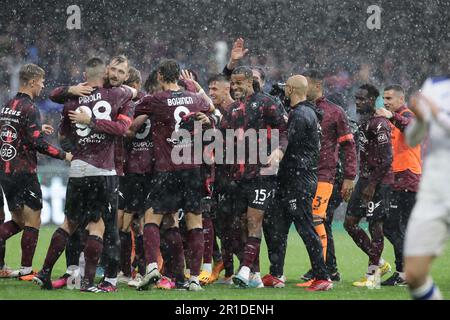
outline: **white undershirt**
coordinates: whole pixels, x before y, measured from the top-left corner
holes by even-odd
[[[84,161],[78,159],[73,161],[72,160],[70,168],[69,177],[74,178],[78,178],[92,176],[113,176],[117,175],[115,169],[111,170],[109,170],[98,168]]]

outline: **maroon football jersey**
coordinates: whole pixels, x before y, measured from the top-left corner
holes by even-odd
[[[359,135],[360,159],[360,177],[368,178],[370,183],[377,184],[381,183],[388,184],[393,184],[393,173],[391,167],[393,159],[393,152],[391,140],[391,129],[389,121],[383,117],[374,116],[369,119],[361,123],[358,131]]]
[[[338,161],[338,155],[339,147],[341,147],[345,155],[344,178],[352,180],[356,178],[356,147],[353,135],[349,126],[347,118],[343,109],[323,97],[316,101],[317,108],[323,111],[323,117],[320,123],[321,127],[321,145],[319,163],[317,175],[320,182],[327,182],[333,184],[336,174],[336,169]]]
[[[111,170],[115,169],[115,140],[116,136],[122,136],[130,126],[131,122],[132,111],[130,106],[127,102],[132,98],[132,92],[128,89],[124,87],[116,87],[112,88],[96,88],[89,96],[69,99],[64,105],[62,121],[60,129],[60,134],[71,138],[75,146],[73,153],[73,160],[81,160],[101,169]],[[81,109],[91,115],[93,120],[94,125],[72,124],[68,115],[70,110],[80,111]]]
[[[0,160],[0,171],[6,174],[23,173],[36,173],[37,163],[37,152],[59,159],[65,159],[65,152],[52,145],[45,141],[41,129],[40,115],[39,110],[34,104],[30,96],[23,93],[18,93],[15,97],[6,104],[0,111],[0,135],[1,139]]]
[[[198,168],[202,164],[194,164],[194,157],[193,143],[192,138],[190,145],[191,151],[191,160],[187,163],[175,164],[171,158],[172,149],[182,147],[184,151],[187,147],[186,143],[172,140],[172,133],[180,128],[184,116],[198,112],[208,112],[209,106],[207,102],[200,96],[194,93],[187,91],[164,91],[155,94],[146,96],[138,102],[135,111],[136,116],[144,114],[149,116],[152,124],[152,137],[154,149],[155,166],[154,170],[160,172],[181,170],[184,169]]]
[[[267,156],[271,154],[271,142],[272,130],[275,129],[279,131],[279,147],[285,153],[287,145],[287,114],[280,102],[275,100],[272,96],[259,92],[257,92],[241,101],[236,101],[229,107],[230,113],[224,116],[224,122],[223,127],[233,129],[243,129],[245,133],[248,129],[255,129],[257,136],[258,152],[256,164],[251,164],[249,147],[245,140],[244,134],[240,134],[235,140],[234,155],[236,162],[242,162],[231,165],[231,172],[234,180],[251,179],[260,176],[263,165],[259,154],[261,138],[260,129],[267,130]],[[245,159],[237,159],[237,155],[238,145],[245,144]]]

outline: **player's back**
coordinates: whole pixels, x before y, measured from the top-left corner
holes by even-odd
[[[80,112],[81,110],[91,116],[93,121],[100,120],[108,120],[113,121],[117,119],[119,115],[119,111],[127,100],[131,99],[131,95],[126,88],[118,87],[112,88],[96,88],[89,96],[81,97],[69,100],[64,106],[63,113],[63,121],[60,132],[64,135],[68,134],[71,138],[75,147],[73,151],[73,161],[80,160],[100,169],[111,170],[115,169],[114,156],[114,141],[115,137],[111,134],[97,131],[89,125],[81,124],[71,124],[68,115],[69,111],[73,111]]]
[[[196,94],[188,91],[174,91],[166,90],[143,98],[136,108],[136,115],[141,114],[145,114],[150,115],[153,127],[152,136],[154,148],[155,166],[155,171],[172,171],[199,167],[199,164],[194,164],[193,143],[192,139],[184,142],[179,139],[173,139],[172,134],[182,129],[187,129],[192,135],[193,131],[193,126],[186,126],[186,121],[190,121],[194,119],[193,115],[198,112],[208,112],[209,106],[205,100]],[[183,148],[180,154],[185,150],[191,148],[191,161],[187,163],[176,164],[172,159],[172,150],[176,148]]]

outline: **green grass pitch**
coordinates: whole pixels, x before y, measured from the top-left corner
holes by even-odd
[[[351,283],[361,277],[366,270],[367,262],[367,257],[353,242],[342,228],[342,224],[338,223],[335,226],[335,236],[336,250],[339,268],[342,277],[341,282],[335,283],[333,291],[309,293],[302,288],[295,287],[301,273],[305,272],[309,266],[307,255],[303,243],[295,230],[291,229],[289,239],[285,270],[287,278],[286,288],[282,289],[265,288],[261,289],[239,289],[217,285],[206,286],[204,292],[167,291],[154,289],[144,292],[140,292],[121,284],[117,293],[94,294],[83,293],[66,289],[47,291],[42,290],[32,282],[26,282],[13,279],[0,279],[0,300],[13,299],[78,300],[85,299],[108,300],[112,299],[127,300],[148,299],[175,300],[180,299],[184,300],[197,299],[207,300],[212,299],[224,300],[229,299],[250,300],[254,299],[285,300],[291,299],[310,300],[330,299],[337,300],[348,299],[382,300],[410,299],[406,287],[383,287],[378,290],[352,287]],[[432,270],[432,276],[440,288],[445,298],[450,298],[450,247],[448,245],[442,257],[436,260]],[[42,264],[53,232],[56,227],[43,227],[41,231],[34,261],[34,269],[37,270]],[[13,268],[17,268],[20,263],[20,241],[21,235],[16,235],[7,242],[6,263]],[[383,257],[390,262],[394,269],[394,258],[391,244],[386,239]],[[267,250],[263,241],[261,253],[261,265],[262,275],[268,271]],[[65,260],[63,255],[54,268],[53,277],[61,276],[65,270]]]

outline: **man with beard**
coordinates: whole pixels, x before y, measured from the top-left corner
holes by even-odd
[[[214,112],[214,107],[211,101],[198,84],[194,82],[199,94],[192,93],[181,89],[178,83],[181,73],[180,67],[176,61],[168,59],[160,62],[157,69],[157,76],[163,91],[144,97],[136,107],[136,115],[148,115],[154,124],[152,135],[155,151],[155,171],[153,181],[155,190],[146,204],[144,235],[144,243],[147,267],[145,275],[137,290],[147,290],[149,285],[158,281],[161,277],[157,264],[158,255],[160,251],[160,225],[165,215],[177,219],[177,211],[181,208],[186,214],[187,238],[189,247],[190,265],[190,275],[188,291],[202,291],[199,280],[204,244],[202,225],[201,202],[203,195],[203,186],[200,169],[201,163],[194,162],[193,141],[178,138],[174,140],[173,135],[188,133],[192,137],[195,126],[191,127],[189,119],[195,118],[198,112],[209,113]],[[184,282],[183,268],[184,262],[182,240],[178,230],[173,241],[178,244],[173,263],[177,266],[176,274],[179,282]],[[173,154],[185,153],[190,150],[190,158],[180,162],[173,159]]]
[[[231,184],[230,170],[230,166],[225,164],[214,164],[216,169],[214,186],[214,196],[216,204],[214,227],[221,242],[221,248],[223,264],[225,271],[225,277],[217,283],[232,284],[231,278],[234,273],[233,258],[233,253],[237,255],[241,258],[242,244],[240,222],[240,215],[235,212],[234,205],[234,199],[239,192],[235,188],[235,184]],[[230,94],[230,83],[228,78],[224,74],[219,74],[210,78],[208,82],[209,90],[209,94],[215,106],[220,112],[222,117],[218,127],[222,129],[222,125],[228,123],[224,119],[228,117],[231,111],[230,106],[234,101]],[[218,279],[220,270],[213,270],[211,277],[207,283],[211,283]],[[225,135],[225,130],[221,130],[223,135]]]
[[[122,136],[131,125],[131,121],[128,101],[137,96],[137,90],[127,87],[103,88],[106,68],[102,60],[98,58],[93,58],[87,61],[85,74],[88,86],[93,88],[92,94],[86,97],[74,97],[67,99],[64,106],[60,134],[61,139],[67,139],[73,143],[74,160],[71,164],[70,175],[67,189],[65,213],[66,217],[62,226],[56,230],[52,238],[43,267],[33,280],[44,289],[52,289],[51,274],[54,265],[65,248],[69,237],[77,228],[87,228],[89,234],[86,240],[84,251],[86,265],[80,291],[89,292],[111,292],[100,284],[95,288],[94,284],[95,270],[103,248],[103,238],[107,224],[115,224],[116,216],[116,210],[114,202],[117,198],[111,197],[116,191],[115,136]]]
[[[113,218],[108,216],[105,222],[105,239],[104,251],[100,260],[105,269],[104,275],[104,279],[101,284],[102,288],[112,292],[117,291],[117,275],[119,271],[120,255],[120,241],[115,214]],[[127,58],[121,54],[112,58],[107,68],[105,88],[117,87],[123,84],[129,78],[129,62]],[[67,87],[59,87],[53,90],[50,96],[51,100],[57,103],[64,103],[70,98],[90,95],[94,88],[84,83],[78,85]],[[116,186],[111,194],[111,203],[114,212],[117,212],[118,202],[119,176],[123,176],[123,138],[120,136],[115,137],[115,144],[114,157],[117,176],[111,179]],[[78,264],[81,251],[84,246],[84,241],[86,237],[86,231],[78,229],[70,237],[68,242],[66,256],[67,266]],[[62,277],[52,283],[56,289],[65,286],[69,275],[67,271]],[[132,108],[126,108],[131,112]],[[127,116],[132,117],[131,113]],[[63,143],[67,146],[69,144]]]
[[[377,109],[377,114],[385,117],[390,120],[392,127],[393,159],[394,184],[392,186],[392,190],[389,213],[383,225],[385,237],[392,243],[394,248],[396,271],[393,275],[382,283],[382,285],[392,286],[399,285],[406,285],[403,267],[403,249],[405,233],[410,214],[415,204],[416,194],[418,190],[422,171],[421,146],[411,147],[407,145],[404,133],[407,126],[414,120],[415,116],[407,107],[405,103],[405,93],[403,88],[398,85],[390,85],[384,89],[384,104],[386,108]]]
[[[231,176],[239,191],[235,202],[236,214],[244,214],[247,225],[247,238],[240,270],[233,280],[235,284],[243,288],[247,288],[251,279],[257,283],[256,287],[263,287],[258,264],[254,270],[250,270],[259,259],[260,248],[262,233],[262,224],[265,211],[269,202],[274,196],[276,170],[279,161],[282,157],[287,144],[287,138],[285,112],[283,106],[267,95],[253,90],[253,74],[251,69],[247,67],[238,67],[233,72],[231,79],[231,88],[236,101],[229,107],[231,111],[227,119],[226,129],[234,129],[234,146],[237,157],[234,158],[234,163],[231,167]],[[278,134],[279,144],[272,150],[272,135]],[[244,147],[246,155],[244,159],[240,158],[237,149]],[[262,151],[262,143],[267,143],[267,149]],[[255,154],[259,153],[256,161],[251,161]],[[262,158],[262,152],[266,153],[267,160]],[[249,150],[252,146],[258,148],[253,151]],[[248,139],[248,149],[246,141]]]

